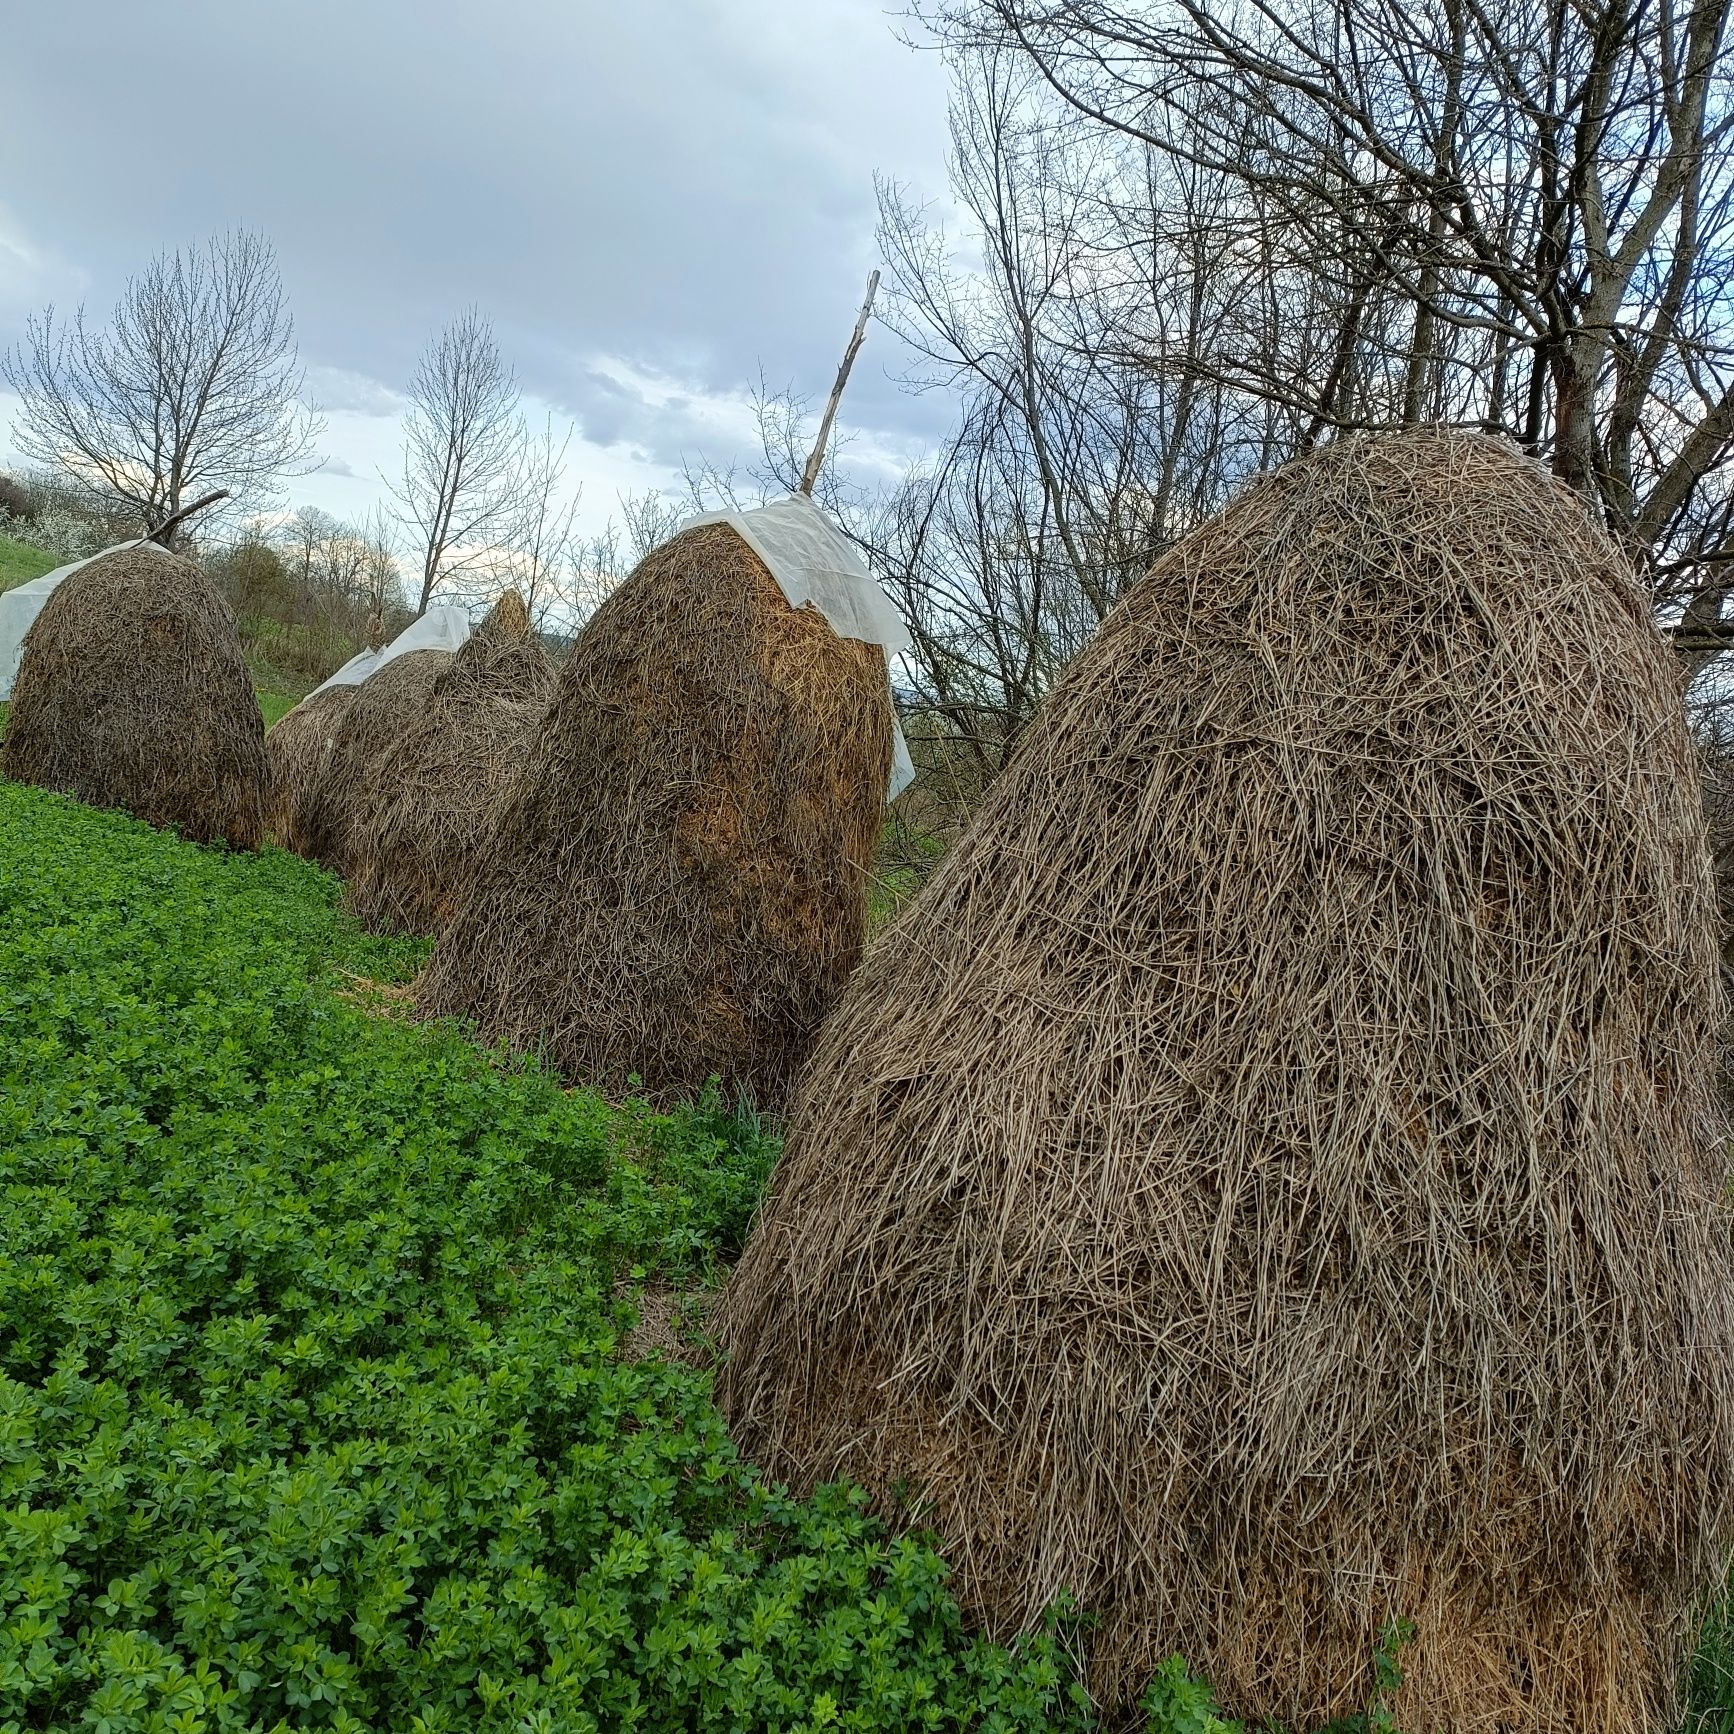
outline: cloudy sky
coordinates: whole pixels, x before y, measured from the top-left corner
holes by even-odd
[[[0,187],[0,348],[18,340],[27,314],[49,303],[107,313],[128,274],[155,253],[238,225],[263,231],[277,248],[312,395],[327,417],[326,469],[290,486],[293,499],[352,516],[376,500],[396,454],[399,394],[426,339],[466,302],[489,315],[532,403],[578,425],[571,466],[592,525],[608,517],[620,490],[668,484],[684,458],[738,459],[755,446],[747,395],[759,379],[823,396],[874,258],[874,173],[936,201],[945,194],[945,73],[936,56],[904,46],[897,0],[293,0],[60,0],[9,9],[0,59],[0,157],[14,170]],[[901,358],[881,328],[861,356],[844,411],[854,463],[896,466],[942,432],[947,405],[899,389]],[[16,405],[0,392],[0,462]]]

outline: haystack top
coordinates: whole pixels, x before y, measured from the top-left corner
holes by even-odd
[[[0,701],[9,700],[22,657],[23,640],[48,598],[65,579],[92,561],[133,548],[148,548],[167,553],[158,543],[141,539],[114,545],[98,554],[64,564],[39,577],[0,594]]]
[[[912,639],[896,607],[870,573],[857,549],[821,509],[805,496],[793,495],[754,510],[710,513],[683,523],[682,530],[720,521],[735,529],[764,563],[792,608],[811,603],[839,635],[881,645],[892,654],[908,648]]]
[[[401,656],[417,650],[434,649],[456,653],[467,641],[473,629],[471,619],[464,609],[447,606],[431,607],[381,650],[362,650],[313,691],[317,693],[337,686],[361,684],[373,674]]]
[[[681,532],[707,524],[722,523],[732,526],[763,563],[791,607],[813,606],[839,635],[882,646],[888,656],[907,648],[913,640],[894,603],[872,576],[854,545],[810,498],[797,494],[749,511],[729,511],[701,515],[681,525]],[[886,800],[895,800],[913,781],[916,773],[901,728],[894,722],[892,764]]]

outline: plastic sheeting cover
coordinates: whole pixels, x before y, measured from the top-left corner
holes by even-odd
[[[912,638],[894,604],[874,579],[856,548],[810,498],[794,494],[761,508],[705,514],[682,525],[682,530],[718,522],[730,524],[761,559],[791,606],[813,605],[839,635],[881,645],[889,656],[908,648]],[[894,717],[893,756],[887,800],[893,800],[914,780],[915,772],[902,732]]]
[[[349,685],[357,685],[364,681],[377,665],[381,652],[371,649],[364,649],[344,663],[337,671],[309,693],[308,698],[331,688]]]
[[[376,670],[415,650],[436,649],[454,653],[462,647],[473,632],[472,620],[464,609],[448,606],[435,606],[429,608],[379,653]]]
[[[58,567],[40,577],[0,594],[0,701],[9,701],[21,661],[24,638],[50,596],[66,578],[84,566],[109,554],[136,547],[152,547],[164,552],[158,544],[140,539],[118,544],[99,553]]]
[[[888,792],[887,802],[893,801],[914,781],[916,773],[901,727],[896,721],[894,712],[893,753]]]
[[[461,608],[440,606],[428,610],[381,650],[363,650],[353,657],[308,696],[336,686],[360,684],[379,669],[401,656],[417,650],[437,649],[455,653],[467,641],[473,629],[469,615]]]
[[[840,635],[882,645],[891,654],[907,649],[912,639],[893,602],[873,578],[856,548],[817,506],[804,496],[793,495],[754,510],[713,513],[692,520],[681,529],[717,522],[729,523],[761,558],[792,607],[812,604]]]

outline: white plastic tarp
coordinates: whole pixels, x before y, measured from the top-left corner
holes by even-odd
[[[143,539],[118,544],[95,555],[63,565],[38,578],[0,594],[0,701],[9,701],[22,658],[23,640],[51,594],[67,577],[92,561],[122,550],[137,547],[149,547],[160,550],[160,545]]]
[[[358,685],[395,659],[416,650],[437,649],[455,653],[471,635],[472,623],[468,614],[460,607],[438,606],[428,610],[381,650],[362,650],[313,691],[317,693],[336,686]]]
[[[380,652],[374,672],[401,656],[417,650],[436,649],[454,653],[461,648],[471,635],[473,628],[470,616],[461,607],[435,606],[429,608]]]
[[[893,753],[887,801],[895,800],[915,779],[916,772],[901,727],[896,721],[894,711],[893,738]]]
[[[344,664],[309,694],[309,698],[330,688],[360,684],[373,671],[379,660],[380,651],[371,649],[363,649]]]
[[[761,559],[792,607],[811,604],[839,635],[881,645],[889,657],[909,647],[912,639],[895,605],[872,576],[856,547],[807,496],[794,495],[753,510],[717,512],[694,518],[681,526],[682,530],[719,522],[731,525]],[[893,758],[887,800],[894,800],[914,779],[915,771],[902,733],[894,718]]]
[[[793,608],[811,603],[840,635],[882,645],[890,655],[907,648],[912,640],[894,604],[873,578],[857,549],[816,505],[803,495],[793,495],[754,510],[713,513],[691,520],[683,529],[714,522],[728,522],[760,557]]]

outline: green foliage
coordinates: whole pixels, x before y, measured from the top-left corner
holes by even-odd
[[[1242,1724],[1222,1718],[1210,1687],[1190,1674],[1183,1659],[1176,1654],[1158,1668],[1140,1703],[1141,1712],[1148,1718],[1148,1728],[1167,1734],[1242,1734]]]
[[[267,729],[296,705],[300,700],[290,694],[258,688],[257,697]]]
[[[0,591],[6,590],[45,574],[54,568],[59,562],[55,556],[24,542],[5,535],[0,535]]]
[[[443,1029],[384,1014],[354,978],[402,980],[421,951],[356,935],[335,914],[336,882],[292,856],[204,853],[121,817],[0,783],[0,1729],[174,1730],[1019,1729],[1081,1727],[1088,1718],[1053,1633],[1012,1651],[968,1638],[931,1548],[888,1536],[847,1489],[797,1503],[762,1485],[732,1449],[700,1373],[622,1359],[618,1279],[636,1269],[691,1282],[740,1240],[773,1155],[764,1138],[708,1104],[684,1113],[620,1112]]]
[[[1734,1577],[1708,1610],[1703,1621],[1687,1681],[1687,1712],[1683,1727],[1691,1734],[1725,1734],[1734,1728]]]
[[[868,886],[869,931],[875,931],[893,919],[903,906],[918,893],[945,852],[944,840],[910,822],[895,808],[884,826]]]

